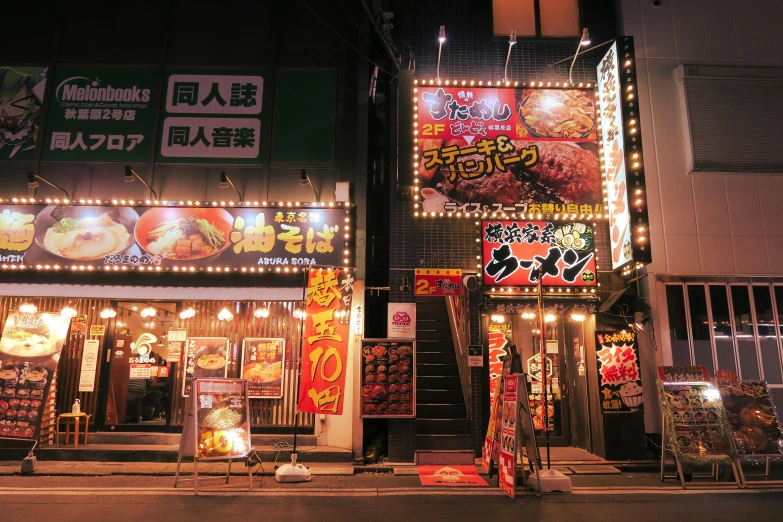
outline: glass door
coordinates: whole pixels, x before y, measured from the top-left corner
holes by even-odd
[[[117,315],[115,319],[111,350],[107,361],[109,378],[105,390],[105,424],[113,429],[133,431],[160,431],[169,426],[172,397],[172,383],[174,372],[172,365],[166,361],[168,331],[175,326],[176,303],[166,302],[119,302],[116,307]]]

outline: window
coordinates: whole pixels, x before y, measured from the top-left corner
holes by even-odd
[[[685,136],[690,142],[686,148],[689,172],[777,173],[783,173],[783,148],[779,147],[778,138],[783,132],[783,97],[779,96],[783,89],[783,68],[769,68],[681,65],[676,70],[675,76],[679,85]]]
[[[579,0],[493,0],[493,15],[494,35],[499,36],[509,35],[514,29],[518,36],[543,37],[576,37],[581,36],[579,4]]]

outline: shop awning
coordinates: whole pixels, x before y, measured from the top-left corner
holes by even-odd
[[[160,299],[183,300],[227,300],[248,301],[253,300],[276,301],[299,301],[303,299],[303,287],[221,286],[190,287],[186,286],[97,285],[59,284],[36,284],[2,283],[0,287],[0,296],[13,297],[60,297],[138,300],[155,300]]]

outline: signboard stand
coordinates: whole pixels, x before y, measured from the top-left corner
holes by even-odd
[[[740,464],[730,434],[730,428],[719,393],[709,382],[664,382],[658,380],[659,399],[662,411],[662,434],[660,478],[662,482],[668,479],[679,479],[684,490],[688,488],[682,464],[694,466],[711,466],[710,474],[692,475],[694,477],[711,478],[713,482],[700,483],[698,487],[726,487],[725,483],[718,483],[720,464],[730,464],[737,488],[744,487],[741,478]],[[676,475],[665,475],[666,454],[671,454],[674,459],[677,469]]]
[[[198,378],[193,380],[193,391],[188,399],[186,409],[187,413],[180,442],[174,485],[175,489],[180,482],[193,482],[195,496],[199,494],[199,464],[201,460],[213,461],[218,460],[228,460],[228,465],[224,484],[209,484],[210,487],[221,488],[229,486],[231,467],[233,460],[242,460],[251,458],[255,455],[254,448],[250,446],[250,434],[248,429],[246,433],[247,444],[244,450],[237,454],[224,457],[219,456],[199,457],[197,450],[199,442],[198,405],[199,398],[197,392],[198,386],[203,380]],[[241,379],[205,379],[204,381],[223,383],[232,383],[241,382],[244,386],[244,416],[245,422],[249,422],[249,406],[246,382]],[[183,458],[193,456],[193,474],[191,478],[180,478],[180,471]],[[253,467],[248,466],[249,491],[253,491]]]

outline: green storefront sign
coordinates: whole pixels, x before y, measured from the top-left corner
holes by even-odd
[[[43,103],[47,68],[42,66],[0,66],[0,160],[11,160],[32,161],[35,156],[35,148],[39,139],[39,124],[38,120]]]
[[[165,102],[163,108],[157,162],[171,164],[198,164],[202,163],[256,165],[261,164],[261,124],[264,78],[261,70],[182,70],[170,71],[167,75]]]
[[[153,139],[154,115],[157,103],[156,80],[157,72],[155,67],[69,66],[58,66],[54,80],[47,120],[46,135],[43,144],[43,161],[144,163],[148,161]]]

